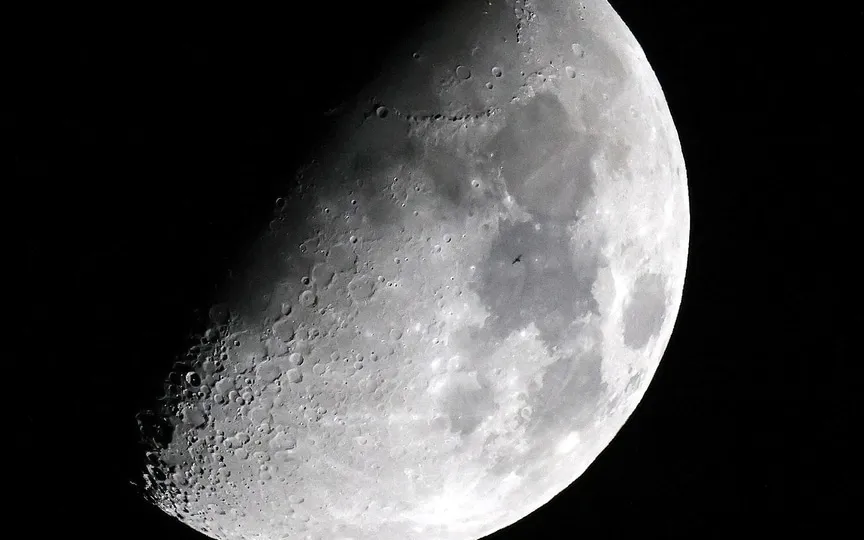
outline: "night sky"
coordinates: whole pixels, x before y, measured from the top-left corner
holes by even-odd
[[[137,470],[135,413],[157,389],[174,356],[202,326],[213,292],[267,220],[275,198],[309,151],[332,127],[321,113],[341,103],[378,71],[383,54],[437,9],[435,1],[386,1],[345,6],[331,3],[266,12],[240,8],[182,13],[168,10],[38,11],[11,16],[11,102],[15,176],[3,184],[14,254],[4,261],[16,277],[8,289],[23,304],[9,315],[22,328],[7,338],[22,350],[7,354],[7,464],[11,522],[21,538],[205,539],[140,499],[129,483]],[[862,148],[860,71],[862,10],[839,2],[753,8],[748,3],[620,0],[611,2],[641,43],[662,84],[682,142],[691,196],[690,260],[682,305],[669,347],[645,398],[621,432],[583,476],[541,510],[489,538],[713,538],[845,528],[853,517],[852,426],[861,390],[852,372],[850,301],[857,290],[859,240],[844,238],[851,225],[853,176],[847,163]]]

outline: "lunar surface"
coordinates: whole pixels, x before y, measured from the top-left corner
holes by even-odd
[[[684,162],[675,127],[657,79],[633,35],[605,0],[460,1],[418,30],[412,47],[395,48],[379,77],[339,111],[339,128],[276,201],[273,220],[210,313],[212,326],[172,369],[159,409],[142,412],[138,420],[150,448],[145,479],[147,495],[156,505],[192,528],[217,539],[476,539],[500,529],[536,510],[579,477],[619,431],[646,391],[668,343],[679,308],[687,263],[689,210]]]

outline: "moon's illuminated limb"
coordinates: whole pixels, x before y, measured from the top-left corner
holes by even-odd
[[[147,479],[156,504],[193,527],[215,538],[279,538],[281,534],[329,538],[476,538],[502,528],[538,508],[578,477],[615,435],[645,392],[670,336],[680,302],[687,256],[689,212],[684,164],[675,129],[658,82],[634,38],[605,0],[461,3],[417,31],[423,54],[396,49],[387,72],[367,88],[345,115],[344,127],[304,172],[303,188],[286,197],[278,226],[264,235],[213,322],[218,339],[191,353],[166,401],[173,406],[159,422],[173,428],[159,433]]]

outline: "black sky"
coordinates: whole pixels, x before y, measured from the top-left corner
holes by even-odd
[[[18,13],[9,53],[15,177],[3,185],[14,255],[5,262],[16,276],[9,290],[24,303],[11,314],[22,325],[9,340],[23,348],[7,359],[10,395],[7,404],[13,519],[30,538],[52,537],[204,539],[138,499],[126,480],[136,453],[134,416],[191,330],[200,329],[196,313],[264,222],[279,189],[329,126],[320,114],[353,93],[378,68],[382,54],[435,8],[432,2],[294,6],[284,12],[252,13],[248,8],[181,14],[170,10]],[[692,229],[688,278],[676,329],[663,362],[642,403],[616,439],[580,479],[543,509],[491,538],[703,538],[760,532],[778,534],[850,524],[853,510],[852,421],[860,386],[852,375],[851,298],[857,288],[858,241],[847,240],[853,206],[851,162],[860,152],[862,95],[860,82],[862,10],[840,2],[754,7],[744,3],[617,0],[612,3],[639,40],[661,81],[681,138],[690,181]]]

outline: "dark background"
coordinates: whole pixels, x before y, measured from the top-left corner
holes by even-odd
[[[352,94],[377,70],[383,53],[435,9],[435,2],[385,2],[294,6],[283,12],[203,11],[189,15],[166,9],[21,13],[11,18],[10,78],[15,177],[4,182],[4,206],[15,254],[5,264],[16,276],[8,292],[25,302],[10,315],[21,328],[8,337],[19,351],[6,358],[9,395],[6,408],[8,493],[14,500],[12,519],[28,537],[204,539],[139,499],[129,484],[137,455],[135,417],[191,331],[198,331],[212,291],[266,220],[274,201],[313,142],[330,128],[321,113]],[[538,512],[490,538],[594,537],[709,538],[760,531],[776,534],[848,526],[853,509],[852,421],[860,386],[852,375],[851,327],[844,315],[857,286],[858,243],[847,239],[854,205],[849,161],[861,148],[860,36],[864,10],[843,2],[753,7],[750,3],[616,0],[612,2],[641,43],[661,81],[682,140],[691,190],[692,233],[688,280],[673,340],[644,400],[620,434],[578,481]]]

